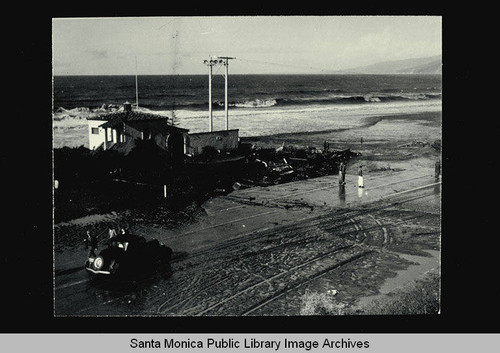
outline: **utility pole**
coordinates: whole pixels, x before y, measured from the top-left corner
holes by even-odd
[[[210,60],[204,60],[204,64],[208,66],[209,70],[209,132],[212,132],[213,128],[212,107],[212,66],[216,65],[218,61],[212,58],[208,59]]]
[[[137,56],[135,56],[135,66],[136,72],[135,76],[136,90],[136,109],[138,109],[138,82],[137,65]]]
[[[225,66],[225,127],[227,131],[229,125],[228,120],[228,59],[236,59],[233,57],[212,57],[208,60],[204,60],[204,64],[209,67],[209,131],[212,132],[213,128],[212,105],[212,66],[221,64]]]
[[[236,59],[233,57],[220,57],[218,58],[224,59],[225,73],[225,129],[227,130],[229,129],[228,114],[228,60],[231,59]]]

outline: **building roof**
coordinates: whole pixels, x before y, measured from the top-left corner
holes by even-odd
[[[163,116],[155,114],[133,111],[120,111],[118,112],[114,112],[101,115],[94,117],[90,117],[86,120],[101,120],[105,122],[100,126],[104,128],[110,127],[114,127],[124,122],[143,121],[160,120],[158,121],[168,122],[168,117]],[[170,127],[185,131],[189,130],[170,125]]]

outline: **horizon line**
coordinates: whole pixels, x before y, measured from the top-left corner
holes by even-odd
[[[442,73],[367,73],[345,72],[331,72],[329,73],[234,73],[230,76],[257,75],[442,75]],[[90,77],[97,76],[136,76],[134,72],[133,74],[53,74],[52,77],[75,76],[86,76]],[[160,74],[141,74],[137,75],[138,77],[141,76],[206,76],[206,73],[189,73],[167,74],[162,73]]]

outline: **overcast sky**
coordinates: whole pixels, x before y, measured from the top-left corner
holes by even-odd
[[[277,73],[326,73],[386,61],[440,55],[442,50],[442,22],[440,16],[262,16],[226,17],[151,17],[97,18],[55,18],[52,23],[53,75],[103,75],[136,74],[136,57],[138,75],[155,74],[202,74],[208,71],[202,61],[212,55],[237,57],[229,65],[230,73],[238,74]]]

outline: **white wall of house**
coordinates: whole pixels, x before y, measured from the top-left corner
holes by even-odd
[[[210,146],[221,151],[228,151],[237,149],[239,144],[239,129],[234,129],[232,130],[226,130],[209,132],[195,133],[189,134],[189,153],[195,155],[203,153],[203,147]]]
[[[99,120],[87,120],[88,124],[89,144],[89,149],[93,150],[100,146],[105,140],[105,130],[99,126],[105,123],[107,121]]]

